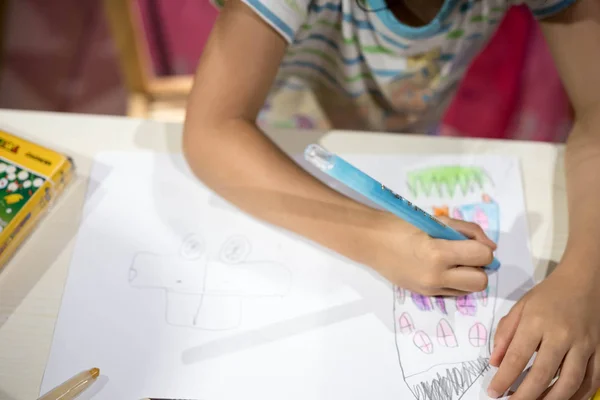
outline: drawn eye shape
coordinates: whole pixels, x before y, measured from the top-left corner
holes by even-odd
[[[398,321],[399,325],[399,329],[402,334],[406,335],[412,333],[414,330],[414,325],[412,319],[408,313],[404,312],[400,317]]]
[[[471,316],[475,316],[477,308],[476,302],[473,295],[469,293],[469,295],[458,297],[456,300],[456,306],[459,312],[464,315]]]
[[[232,264],[236,264],[245,261],[251,250],[251,245],[249,240],[245,236],[238,235],[230,238],[224,243],[221,249],[219,258],[224,262]]]
[[[433,351],[433,344],[431,340],[427,334],[425,332],[421,331],[417,331],[414,336],[413,339],[413,343],[422,351],[427,354],[431,354]]]
[[[487,330],[485,326],[477,321],[470,329],[469,332],[469,341],[473,347],[480,347],[484,346],[487,342]]]
[[[193,234],[186,237],[183,242],[180,251],[181,256],[186,259],[192,260],[201,257],[205,250],[205,244],[203,239],[198,235]]]
[[[437,338],[440,345],[447,347],[458,347],[458,343],[456,337],[452,328],[449,323],[446,319],[441,319],[437,326]]]

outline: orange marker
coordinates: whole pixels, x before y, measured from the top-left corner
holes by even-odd
[[[39,400],[69,400],[74,399],[89,387],[97,378],[100,372],[98,368],[94,368],[87,371],[82,372],[76,375],[62,384],[53,389],[38,399]]]

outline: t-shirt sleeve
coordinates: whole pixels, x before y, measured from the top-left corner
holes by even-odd
[[[531,10],[533,14],[536,18],[541,19],[551,16],[560,12],[567,8],[576,2],[578,0],[513,0],[513,4],[524,4],[528,6]]]
[[[307,18],[308,10],[311,0],[242,0],[242,2],[249,6],[253,10],[267,23],[280,33],[288,43],[292,42],[297,32]],[[227,0],[211,0],[213,4],[219,8],[223,7]]]

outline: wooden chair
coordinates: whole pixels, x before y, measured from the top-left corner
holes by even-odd
[[[175,121],[182,121],[185,116],[186,99],[191,89],[193,81],[193,75],[157,76],[150,55],[141,17],[135,0],[103,0],[106,15],[117,49],[125,83],[128,90],[128,100],[127,115],[131,117]]]

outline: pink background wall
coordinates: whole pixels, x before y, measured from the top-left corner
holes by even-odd
[[[9,0],[3,69],[0,73],[0,108],[8,108],[105,114],[121,114],[125,113],[126,93],[121,77],[119,62],[105,18],[101,0]],[[217,13],[207,0],[138,0],[147,31],[147,37],[157,73],[193,73]],[[149,11],[151,4],[157,4],[156,9]]]
[[[4,67],[0,74],[0,107],[38,110],[63,111],[109,114],[122,113],[125,107],[125,92],[122,86],[114,47],[106,25],[99,0],[10,0],[5,34]]]

